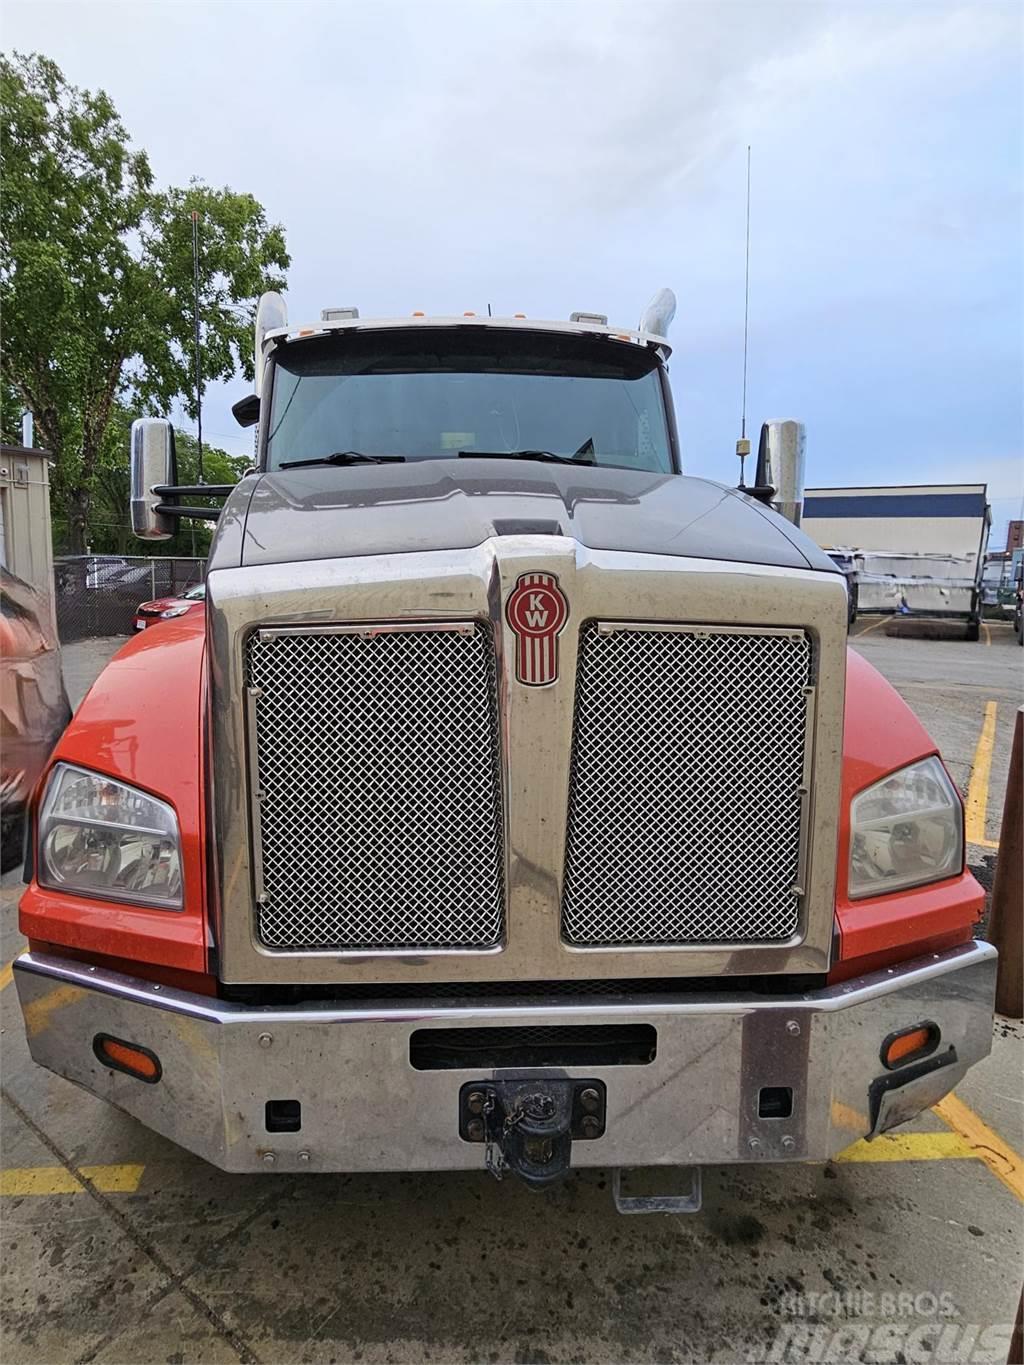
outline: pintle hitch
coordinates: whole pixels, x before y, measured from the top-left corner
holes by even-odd
[[[570,1167],[573,1140],[595,1140],[605,1132],[606,1089],[601,1081],[558,1079],[524,1079],[474,1082],[463,1086],[460,1092],[460,1134],[464,1140],[485,1143],[485,1167],[500,1181],[507,1170],[521,1179],[530,1189],[544,1189],[564,1178]]]

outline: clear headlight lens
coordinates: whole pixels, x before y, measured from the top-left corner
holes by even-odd
[[[63,763],[55,766],[48,783],[39,818],[39,883],[50,888],[110,900],[117,900],[175,910],[183,909],[180,838],[174,810],[167,804],[121,782]]]
[[[160,612],[160,619],[167,619],[181,616],[190,610],[191,604],[179,604]]]
[[[850,897],[863,897],[918,885],[959,874],[963,863],[963,814],[960,799],[940,760],[934,756],[893,773],[856,796],[851,803],[851,842],[849,886]]]

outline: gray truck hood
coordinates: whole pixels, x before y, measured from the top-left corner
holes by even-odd
[[[470,548],[498,535],[551,534],[573,537],[586,548],[724,560],[836,572],[836,566],[803,533],[759,503],[734,490],[700,478],[605,468],[490,459],[451,459],[376,466],[318,467],[269,473],[244,479],[224,508],[209,567],[256,566],[313,559]]]

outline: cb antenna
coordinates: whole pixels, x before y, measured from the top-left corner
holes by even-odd
[[[736,453],[740,460],[740,488],[745,488],[745,461],[750,452],[750,442],[746,435],[747,376],[748,370],[750,258],[751,167],[751,148],[748,144],[747,151],[745,268],[743,356],[741,419],[741,435],[736,444]]]
[[[202,386],[200,336],[200,282],[199,259],[199,211],[193,210],[191,215],[194,285],[194,338],[197,427],[198,469],[199,483],[204,483],[202,428]]]

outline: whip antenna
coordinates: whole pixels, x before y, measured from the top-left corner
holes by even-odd
[[[746,203],[745,276],[742,387],[741,418],[741,436],[736,445],[736,452],[740,460],[740,488],[745,487],[745,460],[750,451],[750,443],[746,436],[746,417],[749,329],[750,242],[751,182],[751,148],[748,144],[747,152]]]
[[[203,468],[202,417],[201,413],[202,391],[200,336],[200,283],[199,260],[199,216],[197,210],[192,210],[192,238],[194,285],[194,336],[198,463],[198,479],[201,484],[205,482]]]

